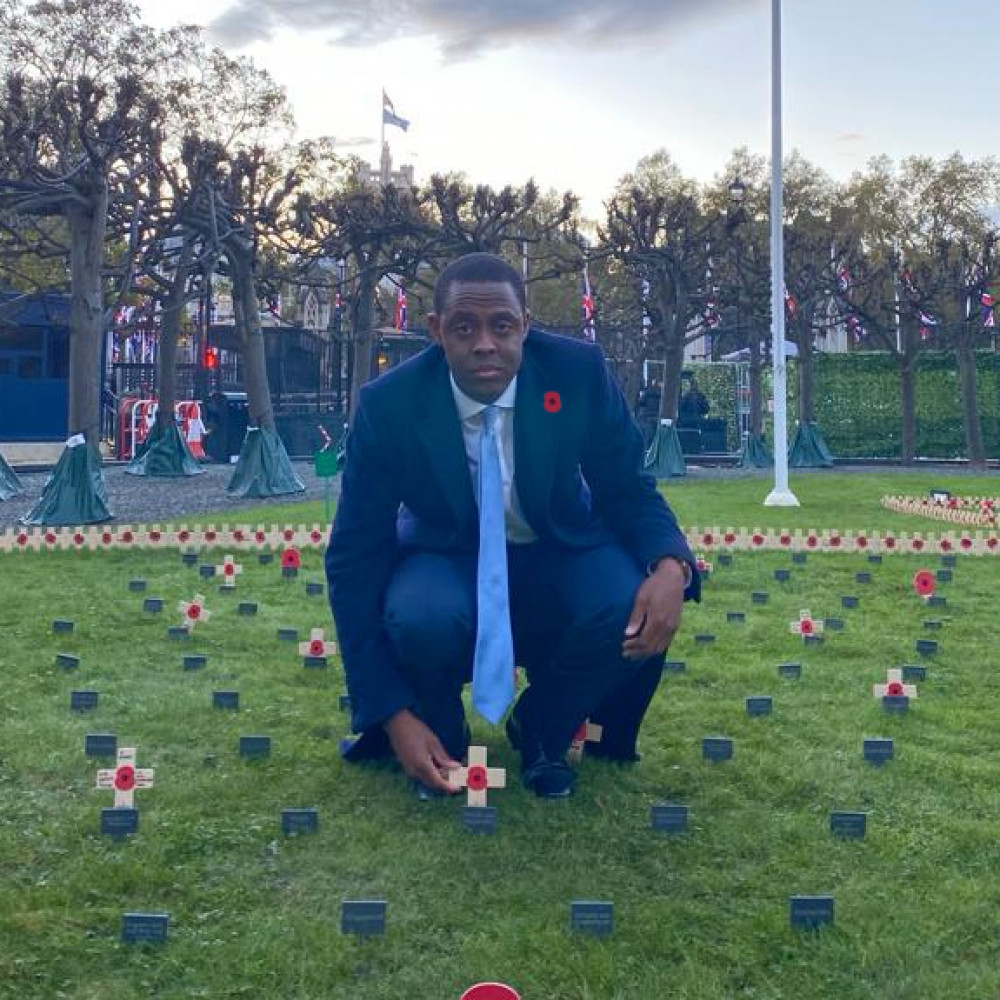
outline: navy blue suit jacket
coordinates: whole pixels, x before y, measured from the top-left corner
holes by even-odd
[[[436,344],[364,386],[348,437],[341,495],[325,557],[329,592],[351,700],[354,731],[361,732],[416,704],[414,694],[402,676],[381,621],[384,599],[395,563],[408,549],[478,549],[478,511],[444,351]],[[650,475],[642,472],[643,439],[598,346],[533,330],[526,337],[516,393],[514,417],[515,483],[524,516],[536,534],[578,548],[616,541],[632,554],[642,569],[659,557],[676,556],[692,565],[693,581],[685,597],[698,598],[700,583],[694,559],[675,518]],[[558,393],[561,405],[555,413],[545,408],[546,393]]]

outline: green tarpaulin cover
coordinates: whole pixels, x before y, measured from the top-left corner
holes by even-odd
[[[651,473],[658,479],[686,476],[686,466],[675,425],[661,423],[646,453],[644,464],[644,471]]]
[[[6,500],[12,497],[24,492],[24,488],[19,478],[12,468],[8,465],[2,455],[0,455],[0,501]]]
[[[176,424],[163,428],[156,424],[133,460],[125,467],[125,472],[132,475],[156,477],[183,477],[201,474],[205,471],[194,457]]]
[[[113,515],[109,511],[100,455],[96,447],[88,444],[80,435],[70,438],[37,503],[21,520],[23,524],[37,526],[65,526],[100,523],[112,519]]]
[[[788,462],[789,466],[795,468],[828,468],[833,466],[834,460],[816,424],[812,422],[800,422],[794,439],[789,449]]]
[[[773,456],[762,435],[748,437],[741,451],[739,467],[744,469],[753,468],[768,468],[773,466]]]
[[[262,498],[306,491],[305,486],[295,472],[283,443],[276,433],[252,427],[247,431],[233,475],[227,487],[227,494],[232,497]]]

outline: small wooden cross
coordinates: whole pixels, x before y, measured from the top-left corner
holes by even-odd
[[[216,567],[216,574],[222,577],[222,582],[221,586],[227,588],[235,588],[236,576],[242,572],[242,565],[236,563],[232,555],[226,555],[222,565]]]
[[[567,753],[567,759],[577,763],[581,760],[586,743],[600,743],[603,733],[603,727],[586,720],[577,730],[572,739],[570,747]]]
[[[800,611],[798,621],[790,622],[790,631],[803,637],[822,634],[824,626],[822,620],[813,619],[810,614],[809,610],[805,609]]]
[[[179,611],[184,615],[183,627],[191,631],[199,621],[206,621],[211,617],[211,613],[203,607],[205,599],[203,595],[197,594],[191,602],[187,602],[181,601],[178,606]]]
[[[117,765],[115,769],[103,769],[98,771],[96,785],[97,789],[114,789],[114,808],[132,808],[134,803],[134,790],[152,787],[154,783],[154,769],[136,769],[135,764],[136,748],[119,748],[117,752]]]
[[[898,669],[888,669],[886,683],[881,685],[876,683],[872,688],[873,697],[880,698],[888,696],[904,696],[908,698],[917,698],[917,690],[915,685],[904,684],[902,680],[902,671]]]
[[[335,641],[324,640],[324,630],[320,628],[311,629],[309,640],[299,644],[298,649],[301,657],[322,658],[336,654],[337,648]]]
[[[470,746],[468,750],[468,765],[449,772],[447,779],[449,784],[456,789],[466,788],[467,792],[467,805],[471,807],[487,807],[487,789],[492,788],[504,788],[506,783],[506,770],[501,768],[488,768],[487,763],[487,749],[482,746]]]

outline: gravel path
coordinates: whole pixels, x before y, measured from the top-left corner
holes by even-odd
[[[306,500],[324,500],[324,481],[315,476],[311,462],[293,462],[296,472],[306,486],[306,492],[265,500],[234,500],[226,496],[225,489],[233,470],[225,465],[205,465],[202,475],[172,479],[151,478],[126,475],[122,466],[105,466],[105,475],[110,510],[115,515],[114,524],[156,523],[186,515],[220,511],[227,513],[243,510],[265,510],[268,506]],[[19,473],[27,492],[0,503],[0,529],[17,526],[19,518],[29,511],[39,496],[48,476],[47,472]],[[339,492],[339,477],[333,480],[331,493],[335,498]]]

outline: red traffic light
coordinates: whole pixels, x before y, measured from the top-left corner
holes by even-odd
[[[211,370],[219,368],[219,349],[216,347],[209,347],[204,350],[203,363],[204,368]]]

